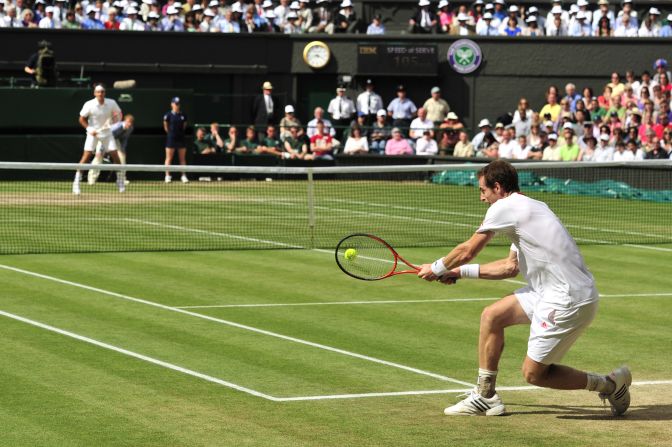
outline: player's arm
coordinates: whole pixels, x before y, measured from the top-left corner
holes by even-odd
[[[518,264],[518,255],[516,251],[511,250],[508,257],[485,264],[480,265],[477,273],[479,279],[498,280],[515,277],[519,273]],[[454,279],[465,277],[463,275],[462,269],[458,267],[451,270],[448,274],[443,276],[438,280],[448,283],[454,283]],[[475,278],[475,276],[467,276],[471,278]],[[474,273],[476,273],[474,268]]]
[[[166,134],[170,133],[169,132],[168,124],[167,120],[164,119],[163,123],[163,127]]]
[[[494,232],[490,231],[480,233],[476,233],[468,240],[458,245],[444,257],[436,261],[436,267],[445,274],[450,272],[450,271],[468,263],[475,258],[494,236]],[[432,264],[423,264],[418,274],[420,278],[430,281],[437,280],[442,275],[437,275],[432,267]]]

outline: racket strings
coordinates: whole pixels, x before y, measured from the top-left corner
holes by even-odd
[[[337,252],[337,260],[340,267],[350,275],[363,279],[378,279],[387,275],[393,271],[395,267],[395,255],[388,246],[376,239],[366,236],[355,235],[345,239],[340,243]],[[346,258],[346,251],[355,249],[355,252],[348,252],[352,255]]]

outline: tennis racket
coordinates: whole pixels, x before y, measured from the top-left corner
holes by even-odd
[[[352,234],[342,239],[337,246],[335,252],[336,263],[343,272],[352,277],[357,279],[371,281],[384,279],[395,275],[412,273],[417,274],[420,268],[408,262],[397,253],[391,245],[379,237],[369,234]],[[400,261],[411,269],[397,270]]]

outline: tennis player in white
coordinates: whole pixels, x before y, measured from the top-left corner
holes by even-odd
[[[94,155],[96,148],[100,142],[103,150],[107,152],[115,164],[121,164],[117,152],[117,144],[112,134],[111,126],[121,119],[121,110],[116,101],[105,97],[105,88],[101,85],[97,85],[94,89],[94,98],[86,102],[83,106],[80,112],[79,121],[80,125],[86,130],[86,138],[83,153],[79,163],[82,164],[90,162]],[[73,184],[73,194],[78,195],[81,193],[80,183],[81,181],[81,170],[77,170]],[[117,171],[117,185],[120,192],[124,192],[125,188],[125,176],[123,171]]]
[[[432,264],[424,264],[417,276],[429,281],[438,280],[447,284],[454,283],[456,278],[504,279],[516,276],[520,270],[529,284],[484,309],[480,319],[478,385],[462,401],[444,410],[445,415],[500,415],[505,413],[505,407],[495,388],[498,365],[504,346],[504,328],[518,324],[531,324],[527,353],[522,369],[526,381],[536,386],[567,390],[585,389],[598,392],[601,398],[609,400],[613,416],[624,414],[630,403],[631,372],[624,366],[616,369],[607,376],[580,371],[559,363],[567,351],[592,321],[597,311],[599,297],[592,274],[587,268],[575,242],[558,218],[544,203],[519,194],[517,171],[506,161],[498,160],[490,163],[478,172],[480,199],[491,204],[483,222],[472,237]],[[485,247],[495,234],[503,234],[512,241],[511,250],[507,258],[481,265],[468,263]]]

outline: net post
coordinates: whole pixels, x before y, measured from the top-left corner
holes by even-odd
[[[308,218],[308,222],[310,241],[309,248],[315,248],[314,243],[315,217],[315,206],[313,169],[308,167],[307,172],[307,198]]]

